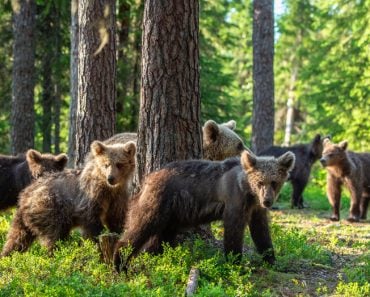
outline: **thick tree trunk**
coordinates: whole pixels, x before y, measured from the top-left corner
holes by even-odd
[[[13,65],[12,102],[11,127],[11,149],[13,154],[21,153],[34,146],[34,124],[35,120],[34,111],[34,105],[35,65],[35,22],[36,6],[34,0],[21,0],[17,1],[13,1],[13,34],[14,38],[13,53]]]
[[[78,67],[78,92],[76,142],[76,157],[75,164],[78,166],[82,164],[92,141],[98,139],[102,140],[108,138],[114,134],[115,122],[115,112],[116,90],[115,77],[116,79],[116,62],[115,19],[114,15],[115,9],[115,0],[80,0],[78,8],[79,40],[78,50],[79,56]]]
[[[76,149],[76,131],[77,127],[76,122],[77,109],[78,95],[78,34],[79,36],[78,29],[78,0],[71,0],[71,37],[70,56],[71,54],[70,63],[70,97],[71,95],[69,110],[69,122],[68,145],[68,166],[72,168],[75,163]]]
[[[141,98],[140,115],[138,135],[137,161],[138,175],[135,182],[141,181],[144,175],[160,168],[167,163],[176,160],[202,158],[202,149],[200,117],[199,60],[198,40],[199,4],[197,0],[185,1],[176,0],[172,1],[147,0],[144,7],[142,61]]]
[[[257,154],[273,144],[274,128],[274,75],[273,68],[274,46],[274,27],[273,4],[273,0],[253,0],[254,15],[253,20],[253,105],[252,128],[252,150]]]

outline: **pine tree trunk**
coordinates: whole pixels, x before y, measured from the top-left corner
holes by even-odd
[[[253,7],[254,12],[253,23],[253,105],[252,128],[252,150],[257,154],[266,149],[273,144],[274,128],[274,75],[273,68],[274,46],[274,27],[273,0],[253,0]]]
[[[35,63],[35,22],[36,6],[34,0],[20,0],[18,1],[13,1],[13,34],[14,38],[13,53],[13,66],[12,101],[11,128],[11,149],[13,154],[21,153],[34,146],[34,124],[35,120],[34,109]]]
[[[71,0],[71,39],[70,56],[71,54],[70,62],[70,97],[71,95],[69,110],[69,122],[68,145],[68,166],[72,168],[75,163],[76,149],[76,127],[77,129],[76,120],[77,111],[78,93],[78,37],[79,33],[78,18],[78,0]]]
[[[198,34],[199,24],[199,4],[197,0],[185,1],[176,0],[172,1],[147,0],[144,7],[142,59],[141,100],[138,136],[137,162],[138,174],[135,182],[140,182],[145,174],[160,168],[167,163],[176,160],[201,158],[202,154],[200,115],[199,66]]]
[[[78,51],[79,57],[78,66],[78,92],[76,142],[76,156],[75,165],[80,166],[83,162],[85,157],[89,150],[91,142],[98,139],[101,140],[108,138],[114,134],[115,120],[116,84],[115,85],[116,71],[116,52],[115,19],[114,15],[115,11],[115,0],[80,0],[78,8],[79,40]]]

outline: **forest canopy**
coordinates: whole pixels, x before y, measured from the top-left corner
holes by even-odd
[[[287,104],[289,97],[294,106],[294,120],[291,143],[309,141],[316,133],[329,134],[336,140],[348,139],[351,149],[363,151],[370,150],[370,124],[368,120],[370,112],[370,2],[365,0],[350,1],[346,0],[285,0],[283,13],[275,16],[275,57],[274,61],[275,83],[275,143],[281,145],[284,139]],[[209,119],[221,122],[236,119],[238,131],[249,145],[251,134],[252,101],[252,2],[247,0],[200,1],[200,56],[201,116],[202,123]],[[37,0],[36,11],[35,101],[35,148],[53,152],[67,150],[70,92],[70,34],[71,12],[70,1],[49,1]],[[141,28],[143,5],[139,0],[117,1],[116,7],[117,49],[117,103],[116,132],[137,131],[140,88]],[[12,31],[12,1],[6,1],[0,8],[0,127],[0,152],[10,153],[10,132],[13,36]]]

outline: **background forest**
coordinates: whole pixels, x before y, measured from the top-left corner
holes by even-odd
[[[283,2],[283,13],[276,15],[275,52],[275,144],[283,144],[288,98],[294,107],[294,122],[291,143],[307,141],[316,133],[331,134],[335,140],[347,139],[350,143],[350,149],[363,151],[370,150],[370,124],[367,119],[370,112],[370,2],[366,0],[351,1],[347,0],[306,0],[296,1],[288,0]],[[200,75],[202,110],[201,115],[202,123],[211,118],[219,122],[235,119],[240,133],[248,145],[251,134],[252,92],[252,18],[251,0],[209,0],[200,2]],[[61,0],[51,1],[38,0],[37,4],[36,69],[35,107],[36,115],[35,147],[44,151],[58,152],[67,150],[69,105],[70,101],[70,2]],[[117,2],[118,65],[117,70],[117,131],[137,131],[140,90],[141,26],[143,7],[142,1],[130,0]],[[10,133],[12,50],[11,0],[0,6],[0,112],[0,153],[10,153]]]

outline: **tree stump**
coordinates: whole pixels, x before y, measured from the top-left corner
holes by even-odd
[[[116,243],[120,237],[120,235],[116,233],[109,233],[107,234],[103,234],[99,236],[99,246],[101,254],[101,258],[103,262],[109,265],[113,265],[113,258],[114,250]]]

